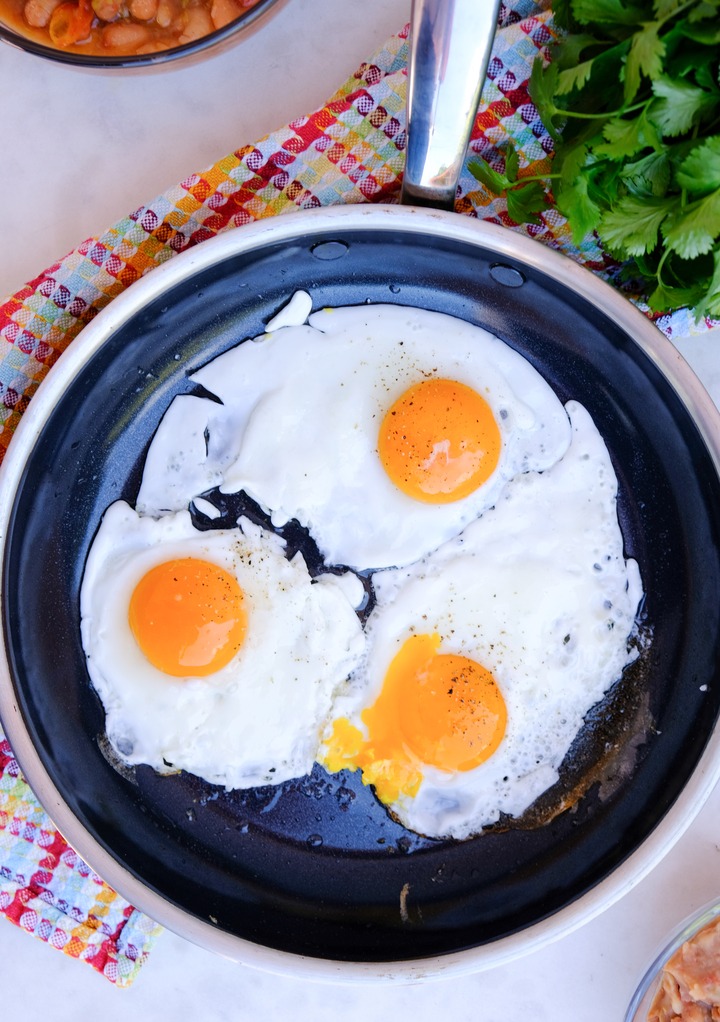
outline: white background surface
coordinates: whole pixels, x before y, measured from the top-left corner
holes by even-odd
[[[361,61],[408,19],[410,0],[286,0],[237,46],[206,62],[157,74],[90,75],[45,62],[0,45],[0,294],[10,293],[88,236],[98,234],[123,215],[192,172],[320,105]],[[120,992],[86,966],[69,959],[0,919],[0,951],[5,999],[30,1022],[50,1017],[56,1022],[92,1017],[107,1021],[131,1019],[265,1020],[283,1015],[301,1022],[358,1022],[411,1011],[414,1022],[437,1022],[437,1018],[489,1022],[530,1019],[534,1022],[614,1022],[621,1019],[636,984],[667,930],[698,906],[720,894],[720,792],[716,791],[686,834],[655,870],[619,902],[572,934],[513,963],[477,974],[414,985],[329,986],[305,979],[272,976],[224,960],[165,931],[132,989]],[[720,404],[720,337],[706,336],[678,344]]]

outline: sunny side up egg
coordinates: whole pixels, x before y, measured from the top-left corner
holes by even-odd
[[[122,763],[148,764],[162,774],[183,769],[212,782],[232,789],[277,783],[310,772],[335,691],[359,661],[364,648],[363,632],[345,582],[329,574],[311,580],[301,554],[288,561],[283,540],[243,518],[235,530],[198,531],[186,510],[156,519],[139,515],[122,500],[108,507],[90,549],[81,587],[81,637],[91,680],[105,707],[107,737]],[[359,599],[363,594],[362,585],[352,576]]]
[[[546,472],[521,474],[510,482],[495,506],[419,564],[373,575],[377,602],[366,624],[367,655],[336,703],[320,758],[329,770],[362,769],[364,779],[407,828],[430,837],[468,838],[503,815],[518,816],[558,779],[558,770],[587,714],[638,654],[629,644],[643,592],[637,563],[625,559],[616,508],[617,481],[606,447],[586,410],[574,401],[566,406],[572,423],[572,444],[562,459]]]
[[[567,449],[571,434],[565,409],[547,383],[524,357],[487,331],[448,315],[400,306],[380,305],[324,309],[305,320],[309,307],[303,302],[297,322],[291,315],[268,325],[268,332],[220,355],[190,377],[222,402],[186,394],[174,399],[150,446],[137,504],[140,512],[156,515],[188,506],[192,498],[217,486],[225,493],[245,492],[265,509],[277,527],[294,518],[309,530],[326,563],[365,570],[410,564],[453,536],[495,503],[507,482],[519,473],[548,469]]]

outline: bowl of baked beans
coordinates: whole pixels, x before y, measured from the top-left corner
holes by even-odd
[[[100,68],[148,66],[200,54],[229,40],[260,17],[277,0],[0,0],[0,39],[42,57],[81,67]]]
[[[720,898],[703,906],[676,926],[670,935],[665,938],[651,965],[646,971],[635,993],[625,1016],[625,1022],[713,1022],[720,1017]]]

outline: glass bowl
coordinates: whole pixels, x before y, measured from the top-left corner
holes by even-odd
[[[646,1022],[662,977],[665,966],[678,949],[702,930],[720,917],[720,897],[703,906],[687,917],[676,927],[663,943],[662,949],[656,954],[652,963],[646,971],[634,994],[627,1011],[624,1022]],[[720,950],[717,957],[720,961]]]
[[[214,53],[237,41],[238,37],[251,25],[256,23],[279,0],[241,0],[242,13],[221,27],[181,44],[147,52],[122,54],[82,52],[82,45],[65,49],[52,43],[47,30],[40,28],[23,28],[20,14],[14,18],[5,11],[5,3],[0,1],[0,40],[37,56],[77,68],[89,70],[104,70],[138,68],[161,68],[180,61],[184,64],[203,58],[210,52]]]

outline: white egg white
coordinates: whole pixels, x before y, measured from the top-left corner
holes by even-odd
[[[468,656],[491,670],[506,702],[509,717],[503,741],[493,756],[471,771],[453,773],[426,766],[417,796],[403,797],[390,808],[409,829],[433,837],[467,838],[498,819],[501,813],[517,816],[558,779],[558,769],[586,715],[638,653],[628,649],[643,591],[637,562],[625,559],[616,508],[617,480],[604,443],[586,410],[572,401],[566,406],[572,423],[572,444],[562,459],[546,472],[519,475],[509,483],[495,506],[423,561],[407,568],[374,575],[377,603],[367,623],[367,657],[334,707],[333,718],[347,717],[364,732],[361,711],[375,701],[389,665],[402,645],[413,633],[440,634],[440,652]]]
[[[229,789],[276,783],[309,773],[316,755],[320,732],[328,719],[333,693],[360,659],[364,646],[362,629],[349,597],[359,595],[331,574],[311,581],[303,557],[285,558],[283,540],[242,518],[236,530],[198,531],[185,510],[159,519],[140,515],[122,501],[108,507],[89,553],[81,588],[81,632],[90,678],[105,707],[107,737],[125,764],[147,764],[161,772],[183,769]],[[128,612],[131,595],[140,579],[156,564],[185,556],[209,560],[235,576],[243,592],[247,619],[245,643],[228,665],[212,675],[199,678],[176,678],[165,674],[147,660],[130,630]]]
[[[153,514],[186,507],[193,497],[218,485],[226,493],[244,491],[270,513],[276,526],[295,518],[309,529],[327,563],[369,569],[410,564],[453,536],[496,501],[508,480],[522,472],[545,470],[564,454],[570,439],[569,421],[560,400],[528,361],[508,345],[479,327],[440,313],[390,304],[321,310],[300,324],[287,317],[279,328],[222,354],[191,377],[221,400],[222,404],[198,397],[175,398],[151,445],[137,505],[140,511]],[[492,407],[503,438],[499,464],[486,483],[464,499],[437,505],[417,501],[397,488],[387,475],[377,453],[378,432],[386,411],[408,387],[432,376],[461,382],[481,394]]]

